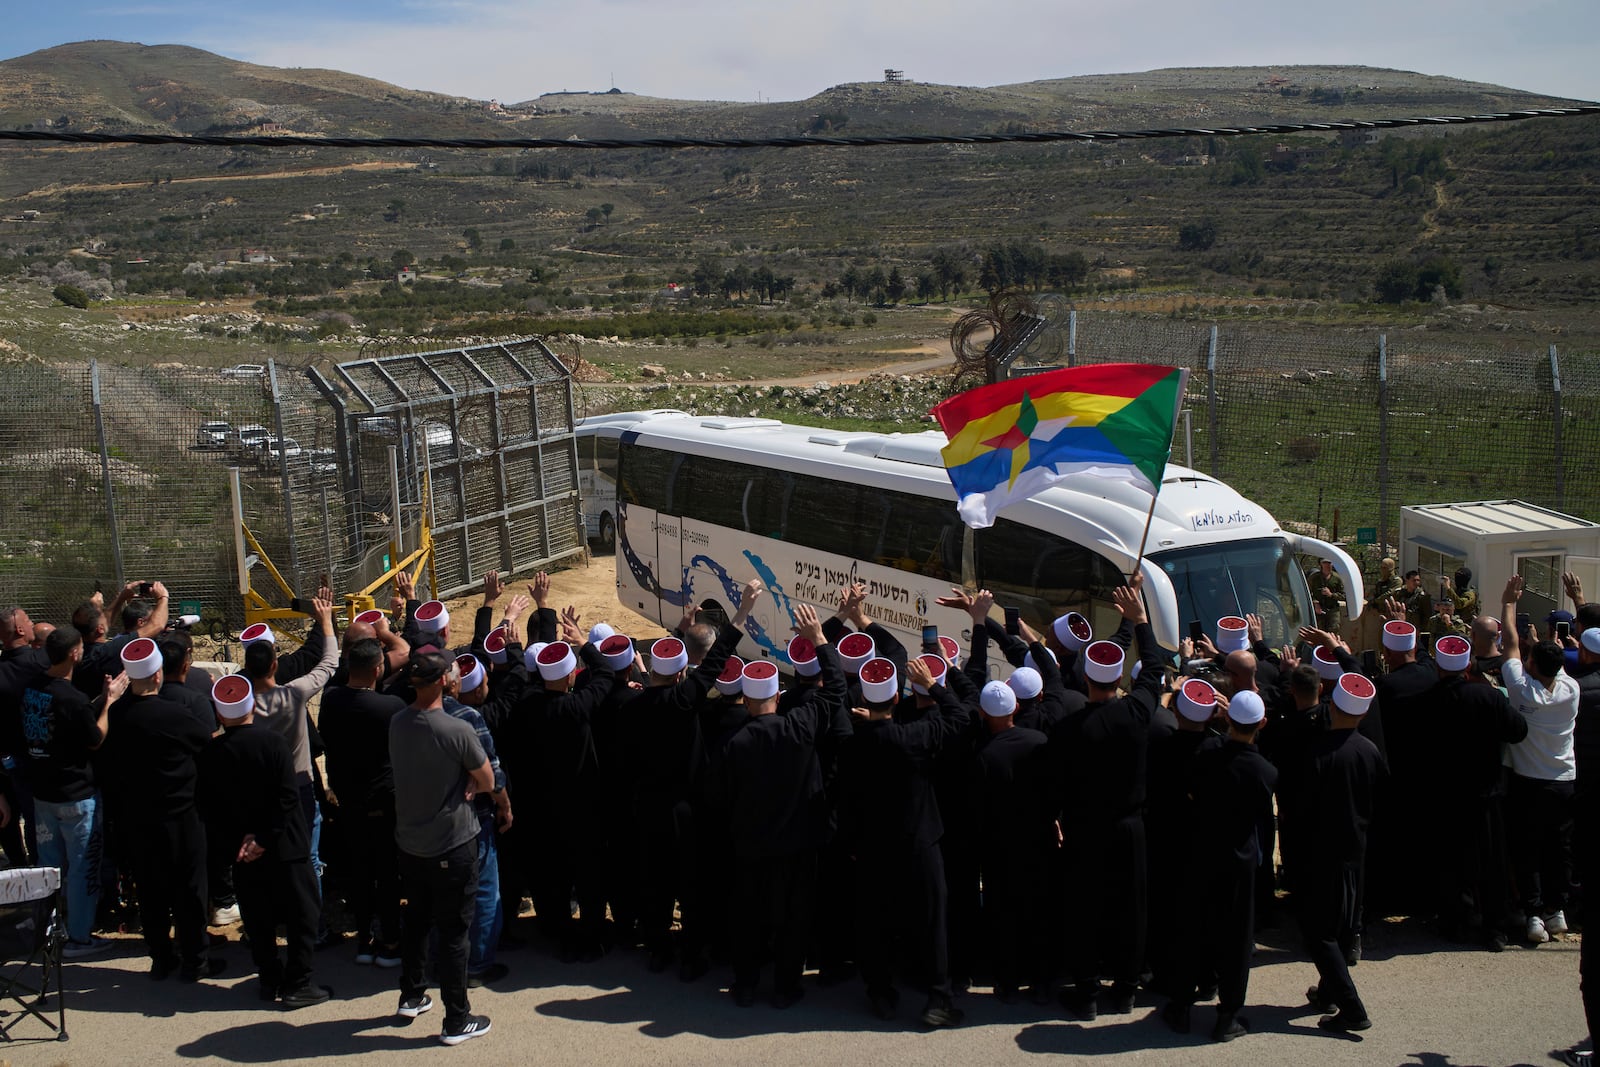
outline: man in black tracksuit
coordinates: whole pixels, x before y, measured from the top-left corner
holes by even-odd
[[[793,610],[799,632],[815,645],[822,685],[808,689],[804,700],[779,716],[776,687],[769,678],[758,679],[772,691],[756,690],[756,677],[772,667],[764,661],[747,665],[744,685],[746,706],[752,717],[728,739],[721,762],[717,800],[729,814],[735,866],[735,911],[733,929],[735,979],[730,991],[739,1006],[753,1005],[763,959],[770,943],[774,969],[774,1004],[782,1009],[799,1000],[816,876],[816,852],[826,830],[827,810],[816,745],[846,697],[847,689],[843,669],[811,607],[800,605]]]
[[[241,676],[219,678],[213,697],[224,730],[200,753],[200,788],[211,834],[235,857],[234,876],[242,919],[258,974],[260,998],[269,1002],[279,997],[285,1008],[305,1007],[329,999],[331,991],[310,981],[321,895],[310,862],[309,835],[296,782],[292,750],[283,735],[252,723],[253,694]],[[276,928],[284,926],[287,946],[284,959],[278,958]]]
[[[1579,664],[1569,672],[1579,685],[1579,705],[1574,731],[1574,752],[1577,769],[1574,805],[1573,859],[1578,879],[1584,886],[1600,886],[1600,629],[1590,628],[1580,633]],[[1590,1036],[1600,1031],[1600,939],[1585,937],[1580,950],[1580,991]],[[1583,925],[1586,930],[1593,928],[1591,920],[1600,922],[1600,893],[1586,893],[1583,898]],[[1586,622],[1584,608],[1579,607],[1578,622]]]
[[[925,1025],[940,1027],[958,1025],[963,1014],[953,1006],[947,943],[947,888],[939,842],[945,831],[932,781],[933,762],[946,742],[971,728],[971,715],[943,685],[935,684],[926,663],[919,658],[908,661],[907,673],[912,683],[926,689],[936,704],[922,720],[903,724],[892,720],[898,693],[898,671],[891,676],[893,695],[873,700],[866,667],[862,672],[863,706],[853,709],[855,733],[839,755],[843,800],[840,830],[855,856],[859,901],[897,902],[886,912],[864,907],[858,912],[857,955],[873,1011],[882,1018],[892,1017],[898,998],[892,982],[892,935],[903,932],[919,980],[929,995],[921,1016]]]
[[[1131,1012],[1144,958],[1147,915],[1146,848],[1143,817],[1147,748],[1151,721],[1163,685],[1162,653],[1149,626],[1140,593],[1142,582],[1137,575],[1133,585],[1114,591],[1115,604],[1133,630],[1142,666],[1128,696],[1118,696],[1121,656],[1117,658],[1116,678],[1094,679],[1096,649],[1113,642],[1097,642],[1084,650],[1088,702],[1083,709],[1062,719],[1050,736],[1052,755],[1063,792],[1061,822],[1067,859],[1067,955],[1074,985],[1062,991],[1062,1004],[1082,1019],[1096,1017],[1101,974],[1113,978],[1110,1008],[1115,1013]]]

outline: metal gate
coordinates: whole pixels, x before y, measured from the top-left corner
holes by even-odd
[[[475,586],[487,570],[526,571],[581,552],[585,545],[579,511],[572,386],[567,370],[541,341],[529,340],[361,359],[336,364],[327,375],[311,367],[307,375],[336,411],[336,451],[345,482],[345,537],[354,558],[343,580],[353,589],[382,574],[398,502],[403,536],[413,537],[424,505],[430,509],[437,595],[452,596]],[[389,464],[391,445],[396,459],[393,484]],[[416,546],[405,540],[401,554]],[[424,502],[424,471],[429,491]]]

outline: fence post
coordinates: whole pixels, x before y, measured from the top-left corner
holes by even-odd
[[[1549,358],[1552,384],[1554,484],[1555,504],[1556,511],[1564,509],[1564,465],[1562,388],[1557,346],[1553,343],[1549,347]]]
[[[1379,448],[1378,471],[1379,507],[1378,523],[1379,529],[1379,558],[1387,556],[1389,468],[1389,416],[1386,335],[1380,334],[1378,346],[1378,386],[1377,393],[1379,424]]]
[[[291,586],[298,594],[301,588],[296,529],[290,484],[288,455],[283,423],[282,406],[275,361],[270,358],[267,365],[271,401],[273,408],[275,431],[279,455],[279,471],[288,555],[288,566]]]
[[[125,585],[124,565],[120,542],[114,486],[109,463],[110,458],[103,416],[98,361],[90,360],[91,398],[102,468],[103,486],[113,559],[116,588],[120,591]]]
[[[1076,344],[1077,322],[1077,310],[1069,310],[1067,354],[1067,367],[1076,367]]]
[[[1212,477],[1220,478],[1219,439],[1218,423],[1219,419],[1216,385],[1216,367],[1218,344],[1218,328],[1215,323],[1210,328],[1207,357],[1208,419],[1208,431],[1211,458],[1210,471]]]

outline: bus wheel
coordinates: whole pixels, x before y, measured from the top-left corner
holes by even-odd
[[[614,521],[610,513],[605,513],[600,518],[598,544],[604,551],[615,551],[615,530]]]

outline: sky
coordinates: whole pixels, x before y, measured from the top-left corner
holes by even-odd
[[[5,0],[28,11],[8,19],[0,40],[0,59],[86,38],[191,45],[241,60],[273,66],[333,68],[417,89],[510,103],[555,91],[621,89],[650,96],[741,101],[802,100],[838,83],[880,80],[885,67],[899,68],[915,82],[987,86],[1084,74],[1133,72],[1172,66],[1270,66],[1312,63],[1400,68],[1589,101],[1600,98],[1600,66],[1593,61],[1600,34],[1600,4],[1593,0],[1410,0],[1350,0],[1328,5],[1259,0],[1201,3],[1196,0],[988,0],[984,2],[833,0],[781,5],[757,0],[589,0],[559,4],[533,0]]]

